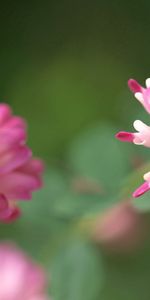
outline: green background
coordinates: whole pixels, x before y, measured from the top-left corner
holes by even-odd
[[[148,300],[150,296],[150,266],[149,237],[140,251],[136,251],[131,255],[124,255],[120,257],[107,257],[106,253],[99,249],[81,232],[80,224],[90,217],[93,221],[95,215],[125,197],[130,198],[133,190],[142,182],[143,170],[131,175],[134,170],[132,163],[134,159],[141,159],[144,164],[149,158],[149,150],[142,148],[120,143],[114,139],[114,134],[120,130],[132,130],[132,122],[138,118],[150,124],[150,118],[128,90],[126,81],[130,78],[137,78],[144,86],[144,81],[150,74],[150,1],[100,1],[78,0],[74,1],[64,0],[46,1],[6,1],[0,5],[0,100],[11,105],[15,114],[21,115],[27,120],[29,127],[29,144],[36,155],[42,157],[46,164],[45,185],[42,191],[34,195],[32,203],[22,203],[24,214],[21,220],[9,225],[1,225],[1,239],[14,241],[44,266],[50,279],[50,288],[54,300]],[[73,179],[90,179],[101,189],[106,191],[106,195],[95,193],[89,196],[77,194],[73,187]],[[144,214],[145,220],[150,211],[149,194],[133,204]],[[89,229],[90,224],[86,225]]]
[[[53,1],[49,1],[19,1],[3,3],[0,12],[1,33],[0,62],[0,100],[11,103],[16,113],[21,114],[28,120],[30,128],[29,132],[30,144],[40,155],[49,160],[62,154],[69,140],[84,127],[94,121],[104,119],[122,123],[123,118],[125,122],[130,111],[139,107],[127,90],[126,83],[129,77],[135,77],[142,82],[149,76],[149,54],[150,44],[149,30],[150,24],[149,15],[150,1],[91,1]],[[133,121],[136,116],[132,114]]]

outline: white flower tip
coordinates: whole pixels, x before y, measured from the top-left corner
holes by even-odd
[[[150,78],[146,79],[146,87],[149,88],[150,88]]]
[[[133,124],[133,125],[135,129],[135,130],[139,131],[139,132],[147,126],[148,125],[144,124],[141,120],[135,120]]]
[[[150,181],[150,172],[146,172],[148,173],[145,173],[143,177],[145,181]]]
[[[143,96],[141,92],[136,92],[134,95],[137,100],[141,103],[145,102],[144,101],[144,100]]]

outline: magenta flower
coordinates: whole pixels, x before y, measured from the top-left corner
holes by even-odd
[[[131,78],[128,82],[128,85],[130,89],[134,94],[135,98],[143,105],[146,111],[150,114],[150,78],[146,79],[146,88],[142,87],[136,80],[132,79]]]
[[[116,138],[122,141],[127,142],[131,142],[137,145],[142,145],[146,147],[150,147],[150,127],[145,124],[141,121],[140,120],[136,120],[133,124],[134,128],[139,132],[131,133],[133,132],[126,132],[122,131],[116,134]]]
[[[25,145],[26,139],[26,126],[25,122],[21,117],[13,116],[9,106],[5,104],[0,104],[0,221],[8,222],[13,220],[20,216],[20,211],[16,204],[17,200],[22,200],[31,199],[33,191],[41,187],[42,186],[41,175],[43,171],[43,163],[38,159],[32,158],[32,151]]]
[[[13,246],[8,244],[0,244],[0,299],[3,300],[49,300],[45,293],[46,281],[45,275],[43,271],[39,266],[34,263],[23,253],[17,249]]]

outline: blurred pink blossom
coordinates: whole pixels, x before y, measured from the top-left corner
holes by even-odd
[[[134,250],[140,243],[144,235],[144,224],[142,216],[138,212],[132,205],[131,201],[123,201],[106,210],[103,214],[98,216],[93,227],[92,233],[92,237],[94,241],[101,244],[109,250],[113,250],[117,252],[128,251]]]
[[[31,199],[33,191],[41,187],[42,186],[41,175],[43,171],[43,164],[41,160],[32,157],[32,153],[31,149],[26,146],[26,125],[25,121],[21,118],[13,115],[9,106],[5,104],[0,104],[0,221],[7,222],[11,221],[15,219],[20,216],[20,211],[16,204],[16,200],[22,200]]]
[[[49,299],[45,292],[46,282],[45,275],[43,271],[39,266],[34,263],[23,253],[14,246],[7,244],[0,244],[0,300],[47,300]]]

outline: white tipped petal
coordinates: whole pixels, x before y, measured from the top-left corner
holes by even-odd
[[[150,172],[147,172],[146,175],[145,173],[143,177],[145,181],[150,181]]]
[[[150,88],[150,78],[146,79],[146,87],[149,88]]]
[[[144,99],[142,93],[138,92],[137,91],[134,95],[137,100],[142,103],[144,102]]]
[[[137,121],[134,121],[133,125],[135,129],[136,130],[140,132],[141,132],[148,128],[148,126],[146,124],[139,120],[135,120]]]

